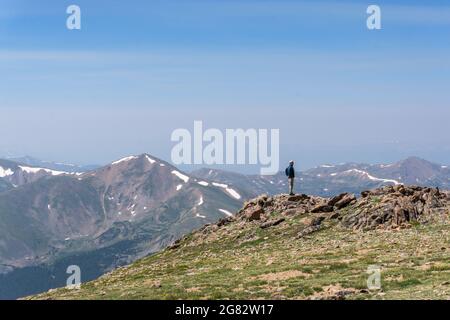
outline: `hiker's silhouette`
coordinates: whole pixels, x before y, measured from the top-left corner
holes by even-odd
[[[292,159],[289,163],[289,165],[286,169],[285,171],[287,178],[288,176],[289,193],[290,195],[294,195],[293,191],[295,175],[294,165],[294,161]]]

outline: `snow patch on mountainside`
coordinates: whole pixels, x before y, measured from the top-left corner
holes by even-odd
[[[209,184],[209,183],[205,181],[202,181],[198,182],[198,184],[204,186],[208,186]]]
[[[234,215],[230,212],[224,209],[220,209],[218,210],[226,215],[231,217],[232,216]]]
[[[212,184],[217,187],[223,188],[224,189],[233,197],[237,199],[240,199],[241,197],[241,195],[233,189],[231,188],[229,188],[227,184],[223,184],[214,182]]]
[[[171,173],[175,175],[180,179],[184,181],[186,184],[189,180],[189,177],[179,172],[180,171],[173,170]]]
[[[176,190],[179,191],[182,187],[184,185],[179,184],[181,185],[177,185],[176,188]]]
[[[0,177],[4,177],[9,176],[14,174],[14,170],[13,172],[10,168],[6,169],[2,168],[4,167],[0,167]]]
[[[118,164],[122,162],[126,162],[131,160],[139,158],[136,156],[127,156],[129,157],[125,157],[116,161],[112,162],[112,165],[114,165]]]
[[[389,183],[393,183],[396,185],[402,184],[396,180],[390,179],[388,179],[378,178],[371,175],[367,172],[357,169],[351,169],[343,172],[344,173],[355,173],[360,174],[367,177],[369,179],[373,181],[379,181]],[[400,177],[399,179],[401,179]]]
[[[226,191],[232,196],[237,199],[240,199],[241,198],[240,194],[235,191],[235,190],[230,188],[226,188]]]
[[[149,164],[152,164],[156,162],[153,158],[152,160],[148,155],[145,155],[146,159],[151,163]]]
[[[62,171],[50,170],[52,169],[33,167],[19,166],[20,169],[25,172],[35,174],[41,171],[43,171],[50,174],[55,176],[65,174],[70,174],[70,173]]]
[[[217,187],[226,188],[228,187],[228,185],[214,182],[212,184]]]
[[[201,196],[198,203],[198,206],[202,205],[204,203],[203,198],[202,196]]]

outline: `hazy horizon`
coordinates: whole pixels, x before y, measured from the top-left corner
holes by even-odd
[[[137,156],[143,154],[148,154],[161,160],[171,163],[170,159],[164,159],[148,152],[141,152],[143,153],[129,154],[119,158],[115,158],[102,163],[89,162],[81,163],[71,161],[63,162],[59,160],[49,159],[41,159],[29,154],[19,155],[4,155],[0,154],[0,159],[9,160],[16,160],[22,158],[31,158],[35,160],[63,165],[88,166],[97,166],[101,167],[112,163],[113,162],[129,156]],[[173,165],[186,172],[191,172],[200,169],[216,169],[245,174],[259,174],[259,165]],[[440,165],[447,166],[449,163],[441,163],[432,161],[424,158],[418,157],[414,155],[411,155],[407,157],[389,162],[369,162],[363,161],[327,162],[319,163],[310,166],[306,166],[296,159],[296,166],[300,171],[304,171],[324,165],[339,165],[348,163],[367,164],[369,165],[388,164],[396,163],[414,157]],[[280,164],[280,171],[283,171],[288,162]]]
[[[353,162],[391,163],[413,155],[441,164],[450,164],[450,134],[448,125],[450,118],[450,7],[441,1],[410,1],[407,6],[401,1],[376,1],[382,11],[382,30],[367,30],[367,4],[356,1],[214,1],[192,0],[182,1],[135,1],[131,4],[118,1],[74,1],[82,10],[82,30],[66,30],[67,2],[44,0],[37,2],[0,0],[0,132],[0,155],[31,155],[40,159],[89,164],[102,164],[129,154],[148,153],[168,161],[173,144],[170,140],[171,132],[178,128],[192,129],[194,120],[202,120],[207,128],[253,128],[280,129],[280,168],[290,159],[295,159],[300,169],[327,163]],[[255,171],[251,168],[230,166],[230,170]]]

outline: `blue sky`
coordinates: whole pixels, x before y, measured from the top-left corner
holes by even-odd
[[[282,160],[296,159],[302,169],[319,164],[349,161],[388,162],[415,155],[446,164],[450,163],[450,14],[450,4],[446,1],[404,1],[271,1],[259,0],[107,1],[55,0],[40,1],[0,0],[0,136],[0,156],[29,154],[45,159],[85,163],[104,163],[128,154],[147,152],[170,161],[170,133],[177,128],[192,128],[194,120],[203,120],[206,127],[224,128],[280,128]],[[378,4],[382,11],[382,30],[370,31],[366,28],[366,9],[369,4]],[[82,30],[66,30],[66,7],[71,4],[80,5],[82,13]],[[229,168],[233,170],[252,170],[247,168]]]

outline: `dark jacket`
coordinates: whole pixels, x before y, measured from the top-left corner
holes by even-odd
[[[286,174],[288,177],[289,178],[295,178],[295,171],[293,165],[289,165],[286,169]]]

